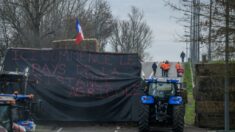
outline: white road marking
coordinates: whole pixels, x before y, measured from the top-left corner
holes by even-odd
[[[116,129],[118,130],[122,127],[119,126],[117,126]]]
[[[59,128],[56,132],[61,132],[63,128]]]

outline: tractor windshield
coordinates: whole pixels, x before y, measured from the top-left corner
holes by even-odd
[[[175,95],[175,90],[174,86],[175,88],[174,84],[171,83],[159,82],[156,83],[155,81],[154,83],[150,83],[149,86],[149,95],[151,95],[155,97],[164,98],[174,95]]]
[[[14,93],[14,91],[23,91],[21,90],[23,86],[22,87],[22,83],[16,82],[12,82],[2,81],[0,82],[1,90],[0,88],[1,91],[0,92],[3,93]]]
[[[0,93],[14,93],[14,91],[17,91],[21,93],[23,91],[24,85],[24,77],[19,75],[13,75],[1,74],[0,77]]]
[[[11,109],[9,105],[0,105],[0,126],[1,126],[9,131],[11,131],[11,116],[10,111]]]

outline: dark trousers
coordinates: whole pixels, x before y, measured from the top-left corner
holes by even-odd
[[[162,77],[164,76],[164,71],[161,67]]]
[[[156,76],[156,69],[153,69],[153,76]]]
[[[168,77],[168,71],[170,70],[163,70],[164,72],[163,73],[163,77]]]
[[[183,63],[184,61],[184,57],[181,57],[182,61]]]

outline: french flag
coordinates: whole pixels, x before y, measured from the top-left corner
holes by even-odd
[[[75,43],[77,44],[81,44],[79,43],[84,40],[84,38],[82,30],[80,23],[78,19],[76,19],[76,28],[77,34],[75,39]]]

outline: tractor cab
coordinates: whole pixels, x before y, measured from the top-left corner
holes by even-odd
[[[172,102],[179,103],[183,103],[181,102],[176,102],[178,99],[178,101],[182,101],[181,97],[179,95],[178,97],[181,86],[181,82],[180,84],[179,80],[175,79],[157,78],[153,78],[149,79],[146,79],[145,82],[146,82],[145,91],[147,96],[143,96],[146,98],[144,99],[152,100],[156,102],[157,101],[167,101],[169,103],[174,103]],[[142,101],[144,101],[143,99],[142,97]]]
[[[22,94],[26,94],[26,91],[28,83],[28,76],[29,76],[28,72],[28,68],[25,68],[27,69],[23,72],[11,71],[1,71],[0,74],[0,93],[8,94],[10,93],[14,93],[14,91],[17,91]]]
[[[177,88],[177,85],[174,83],[164,82],[158,81],[160,82],[152,82],[148,83],[148,95],[150,95],[158,99],[164,100],[162,99],[168,99],[170,96],[174,96],[176,92]]]

